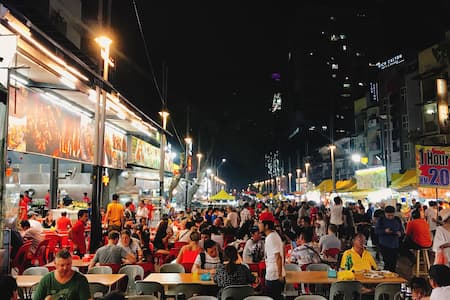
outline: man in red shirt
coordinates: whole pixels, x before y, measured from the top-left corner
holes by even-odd
[[[63,211],[61,214],[61,215],[60,219],[59,217],[56,223],[56,229],[62,231],[66,231],[72,227],[72,226],[71,222],[69,218],[67,218],[67,212]]]
[[[431,247],[432,241],[429,225],[424,218],[424,212],[422,208],[415,208],[411,213],[412,220],[407,223],[405,235],[405,239],[400,250],[400,255],[403,255],[410,259],[411,263],[414,264],[416,260],[414,254],[409,250],[414,249],[418,249]]]
[[[80,256],[81,259],[87,251],[86,246],[85,233],[84,235],[85,226],[88,220],[88,211],[86,210],[79,210],[78,213],[78,220],[74,225],[69,232],[69,238],[72,240],[74,248],[74,254]]]
[[[89,203],[90,202],[90,198],[88,197],[87,192],[84,192],[83,195],[82,201],[86,203]]]
[[[50,208],[50,190],[48,190],[46,194],[44,200],[45,198],[45,206],[48,208]]]
[[[24,200],[25,200],[27,205],[31,204],[32,200],[30,196],[29,198],[29,191],[25,191],[24,194]]]

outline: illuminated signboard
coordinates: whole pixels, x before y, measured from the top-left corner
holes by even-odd
[[[378,88],[378,83],[376,82],[370,82],[369,86],[370,98],[373,102],[377,102],[379,101]]]
[[[386,171],[385,167],[375,167],[373,168],[362,169],[355,171],[355,176],[357,183],[357,189],[374,189],[385,188],[387,187],[386,178]]]
[[[67,107],[63,106],[56,100],[50,98],[39,92],[23,87],[18,89],[11,86],[9,96],[9,102],[10,104],[8,124],[8,150],[38,154],[89,163],[93,163],[94,143],[94,120],[91,118]]]
[[[446,147],[426,146],[416,145],[416,167],[418,175],[418,185],[422,187],[447,188],[450,188],[450,164],[449,160],[450,156],[450,147]]]
[[[385,69],[390,67],[401,63],[405,61],[405,60],[402,54],[400,54],[385,61],[376,63],[376,66],[380,69]]]
[[[104,166],[119,169],[123,169],[126,167],[127,157],[127,142],[125,133],[119,129],[113,126],[106,123],[104,137],[104,151],[103,164]]]

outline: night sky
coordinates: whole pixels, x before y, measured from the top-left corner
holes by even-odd
[[[233,187],[242,187],[251,182],[265,177],[264,162],[264,153],[274,148],[274,117],[269,111],[274,89],[271,73],[281,73],[282,83],[285,87],[289,55],[295,43],[298,51],[309,51],[316,46],[314,40],[308,38],[321,30],[320,18],[304,17],[325,14],[323,7],[331,8],[334,2],[343,7],[341,1],[156,1],[137,0],[136,3],[156,79],[161,89],[163,64],[168,68],[167,105],[177,132],[182,140],[186,133],[186,116],[189,108],[190,135],[194,138],[194,150],[209,153],[209,157],[217,161],[224,157],[229,161],[220,168],[224,178]],[[361,2],[370,2],[368,17],[370,21],[367,31],[355,34],[355,39],[360,38],[365,41],[372,63],[382,60],[401,52],[423,49],[442,39],[445,31],[449,29],[450,12],[448,1],[440,0],[415,3],[397,0],[395,6],[389,1],[345,1],[346,5],[353,8]],[[155,87],[134,10],[133,1],[113,1],[111,25],[115,35],[113,47],[117,65],[111,76],[111,82],[129,99],[150,116],[159,121],[157,114],[162,104]],[[320,115],[327,103],[317,102],[308,110]],[[175,135],[171,142],[179,148],[173,125],[168,128]],[[314,76],[314,70],[304,70]],[[299,45],[299,36],[305,36]]]

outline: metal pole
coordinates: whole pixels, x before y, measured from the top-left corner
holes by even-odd
[[[166,137],[165,132],[167,124],[167,118],[169,114],[169,113],[163,110],[163,111],[159,112],[162,117],[163,125],[163,129],[161,135],[160,156],[160,161],[159,180],[160,178],[159,184],[159,188],[160,198],[159,203],[160,211],[160,215],[162,218],[163,207],[163,203],[165,203],[164,198],[164,181],[165,163],[165,159]]]
[[[331,158],[332,170],[332,191],[335,192],[336,190],[335,172],[335,167],[334,154],[335,146],[333,145],[331,146],[330,147]]]
[[[188,191],[189,187],[188,180],[189,176],[188,165],[188,143],[186,143],[185,150],[185,211],[187,210],[188,206]]]

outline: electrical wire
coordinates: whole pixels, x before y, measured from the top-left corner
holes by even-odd
[[[149,65],[152,76],[153,81],[162,104],[165,108],[166,104],[166,101],[163,96],[160,89],[157,81],[156,78],[153,66],[149,53],[149,51],[144,35],[141,22],[137,8],[137,6],[135,0],[132,0],[135,14],[139,29],[141,37],[142,40],[144,45],[146,58]]]

